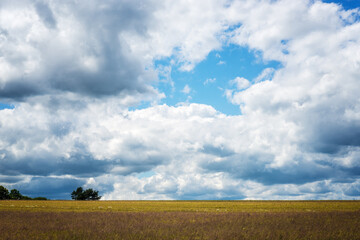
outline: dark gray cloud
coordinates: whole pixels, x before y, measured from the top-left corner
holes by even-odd
[[[230,156],[236,153],[233,151],[223,146],[219,147],[207,144],[203,146],[203,151],[204,153],[213,155],[221,157],[225,157]]]
[[[156,5],[147,1],[133,2],[129,1],[103,2],[94,1],[90,3],[54,1],[38,1],[33,6],[34,16],[30,13],[31,22],[25,19],[17,19],[24,24],[21,29],[14,25],[10,25],[5,21],[12,21],[11,17],[0,23],[1,32],[5,33],[1,51],[2,58],[10,70],[2,76],[4,80],[0,88],[0,98],[11,99],[16,101],[21,100],[30,96],[46,94],[57,94],[61,92],[70,92],[93,97],[98,97],[118,94],[125,91],[129,94],[137,93],[146,93],[151,91],[150,83],[157,78],[150,72],[145,70],[145,64],[143,56],[131,54],[129,47],[122,39],[121,35],[126,34],[136,36],[146,36],[148,26],[152,21],[151,11]],[[22,1],[16,6],[19,16],[24,11],[31,11],[32,1]],[[3,11],[8,7],[14,10],[12,4],[6,4]],[[41,22],[37,22],[35,14],[39,16]],[[20,48],[25,49],[24,51],[15,51]],[[48,28],[43,30],[42,25]],[[17,69],[13,73],[11,69]]]
[[[49,7],[49,6],[46,2],[42,2],[38,1],[40,2],[35,3],[35,6],[37,14],[38,14],[43,21],[46,26],[50,28],[56,28],[57,23],[52,11]]]
[[[43,87],[39,85],[41,84],[27,82],[22,79],[17,79],[5,84],[1,89],[0,87],[0,98],[3,99],[10,101],[23,101],[25,97],[30,97],[38,94],[42,94],[44,91]]]
[[[0,174],[17,176],[15,175],[38,175],[42,176],[57,175],[64,175],[68,174],[73,176],[86,177],[98,176],[108,172],[113,167],[114,163],[113,161],[109,161],[95,160],[92,156],[86,155],[74,155],[69,158],[60,158],[49,154],[41,156],[40,155],[19,159],[9,153],[6,153],[4,158],[1,161],[2,163],[0,167]]]
[[[16,183],[24,179],[22,178],[24,177],[16,176],[10,176],[12,175],[8,176],[4,175],[2,176],[0,176],[0,183],[5,183],[9,184]]]
[[[350,185],[345,189],[344,193],[349,196],[356,197],[360,196],[360,183],[358,182],[356,182]]]
[[[350,111],[357,112],[353,105],[348,102],[350,98],[355,96],[349,96],[349,99],[343,99],[343,96],[338,96],[335,104],[333,99],[328,99],[326,105],[322,104],[318,104],[313,108],[309,109],[304,116],[299,117],[296,121],[304,128],[303,135],[304,133],[306,141],[303,146],[305,151],[311,151],[328,154],[336,154],[345,151],[351,147],[360,147],[360,122],[356,119],[349,119],[346,113]]]
[[[321,165],[311,161],[301,161],[301,159],[294,159],[295,165],[288,165],[281,167],[271,167],[269,166],[273,161],[274,156],[267,154],[253,154],[249,155],[245,153],[243,154],[237,154],[233,156],[221,159],[223,161],[203,162],[202,167],[207,170],[214,172],[222,171],[230,174],[235,177],[240,179],[256,181],[265,185],[282,184],[302,184],[331,178],[339,172],[337,168],[332,168],[326,165]]]
[[[312,138],[308,143],[313,150],[317,152],[329,154],[335,154],[345,150],[349,147],[356,146],[360,146],[360,127],[353,124],[345,125],[347,126],[332,125],[322,126],[319,124],[318,128],[314,127],[310,133]]]
[[[126,159],[126,156],[119,156],[119,159],[98,160],[88,153],[87,155],[75,154],[67,158],[51,155],[51,153],[45,153],[42,155],[38,154],[34,156],[23,158],[18,158],[11,153],[2,151],[3,156],[0,167],[0,174],[16,176],[19,175],[37,175],[44,176],[55,175],[59,176],[64,175],[70,175],[80,177],[95,177],[115,171],[119,175],[127,175],[135,173],[139,173],[148,171],[157,166],[165,162],[165,158],[162,156],[143,156],[139,159]]]
[[[41,196],[46,197],[50,199],[70,199],[71,193],[73,191],[80,186],[82,186],[87,182],[84,180],[69,178],[45,177],[33,177],[29,182],[23,183],[17,183],[11,187],[18,189],[22,194],[31,197],[37,197]]]

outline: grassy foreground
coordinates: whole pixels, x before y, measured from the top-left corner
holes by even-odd
[[[360,239],[360,201],[98,201],[94,202],[70,201],[0,201],[0,239]]]

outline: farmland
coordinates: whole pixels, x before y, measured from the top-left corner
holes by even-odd
[[[0,239],[360,239],[360,232],[358,228],[360,224],[360,201],[0,201]]]

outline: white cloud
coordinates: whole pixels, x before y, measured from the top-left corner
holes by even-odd
[[[191,198],[204,199],[231,198],[268,199],[359,198],[360,112],[359,106],[360,24],[353,16],[359,14],[358,9],[347,12],[335,4],[299,0],[261,1],[195,1],[141,2],[142,6],[125,1],[74,3],[58,1],[44,1],[39,6],[25,0],[20,2],[2,1],[0,12],[0,97],[15,103],[15,109],[0,110],[0,180],[7,184],[24,184],[24,189],[33,190],[47,180],[54,186],[63,185],[70,189],[77,184],[97,185],[107,199],[178,199]],[[279,61],[283,67],[277,70],[268,68],[250,81],[239,76],[230,82],[237,87],[224,92],[231,102],[241,107],[242,116],[227,116],[206,105],[191,104],[175,107],[156,105],[141,110],[129,111],[128,107],[143,101],[155,103],[165,96],[151,85],[157,78],[159,71],[171,85],[171,66],[190,71],[213,50],[219,50],[226,44],[245,46],[259,54],[259,59]],[[153,61],[164,57],[171,57],[176,60],[169,66],[154,70]],[[137,174],[152,171],[155,175],[139,179]],[[192,90],[187,84],[182,91],[188,95]],[[229,27],[235,25],[240,27],[224,31]]]
[[[189,94],[191,91],[191,89],[188,84],[186,84],[181,92],[183,92],[185,94]]]
[[[276,71],[274,68],[265,68],[254,80],[255,83],[262,82],[260,81],[265,81],[272,80],[273,77]]]
[[[229,83],[232,85],[236,85],[237,90],[243,90],[249,87],[252,84],[247,79],[240,77],[236,77],[236,78],[232,80],[231,79]]]
[[[209,78],[205,80],[203,84],[206,85],[213,83],[216,81],[216,78]]]

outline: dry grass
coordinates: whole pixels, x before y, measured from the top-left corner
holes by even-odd
[[[0,239],[360,239],[360,201],[355,201],[109,201],[87,202],[63,201],[0,201]]]
[[[292,212],[282,213],[209,213],[203,212],[199,213],[189,212],[126,212],[35,212],[13,211],[1,211],[0,216],[0,239],[7,239],[360,239],[360,212],[312,212],[296,213]]]

